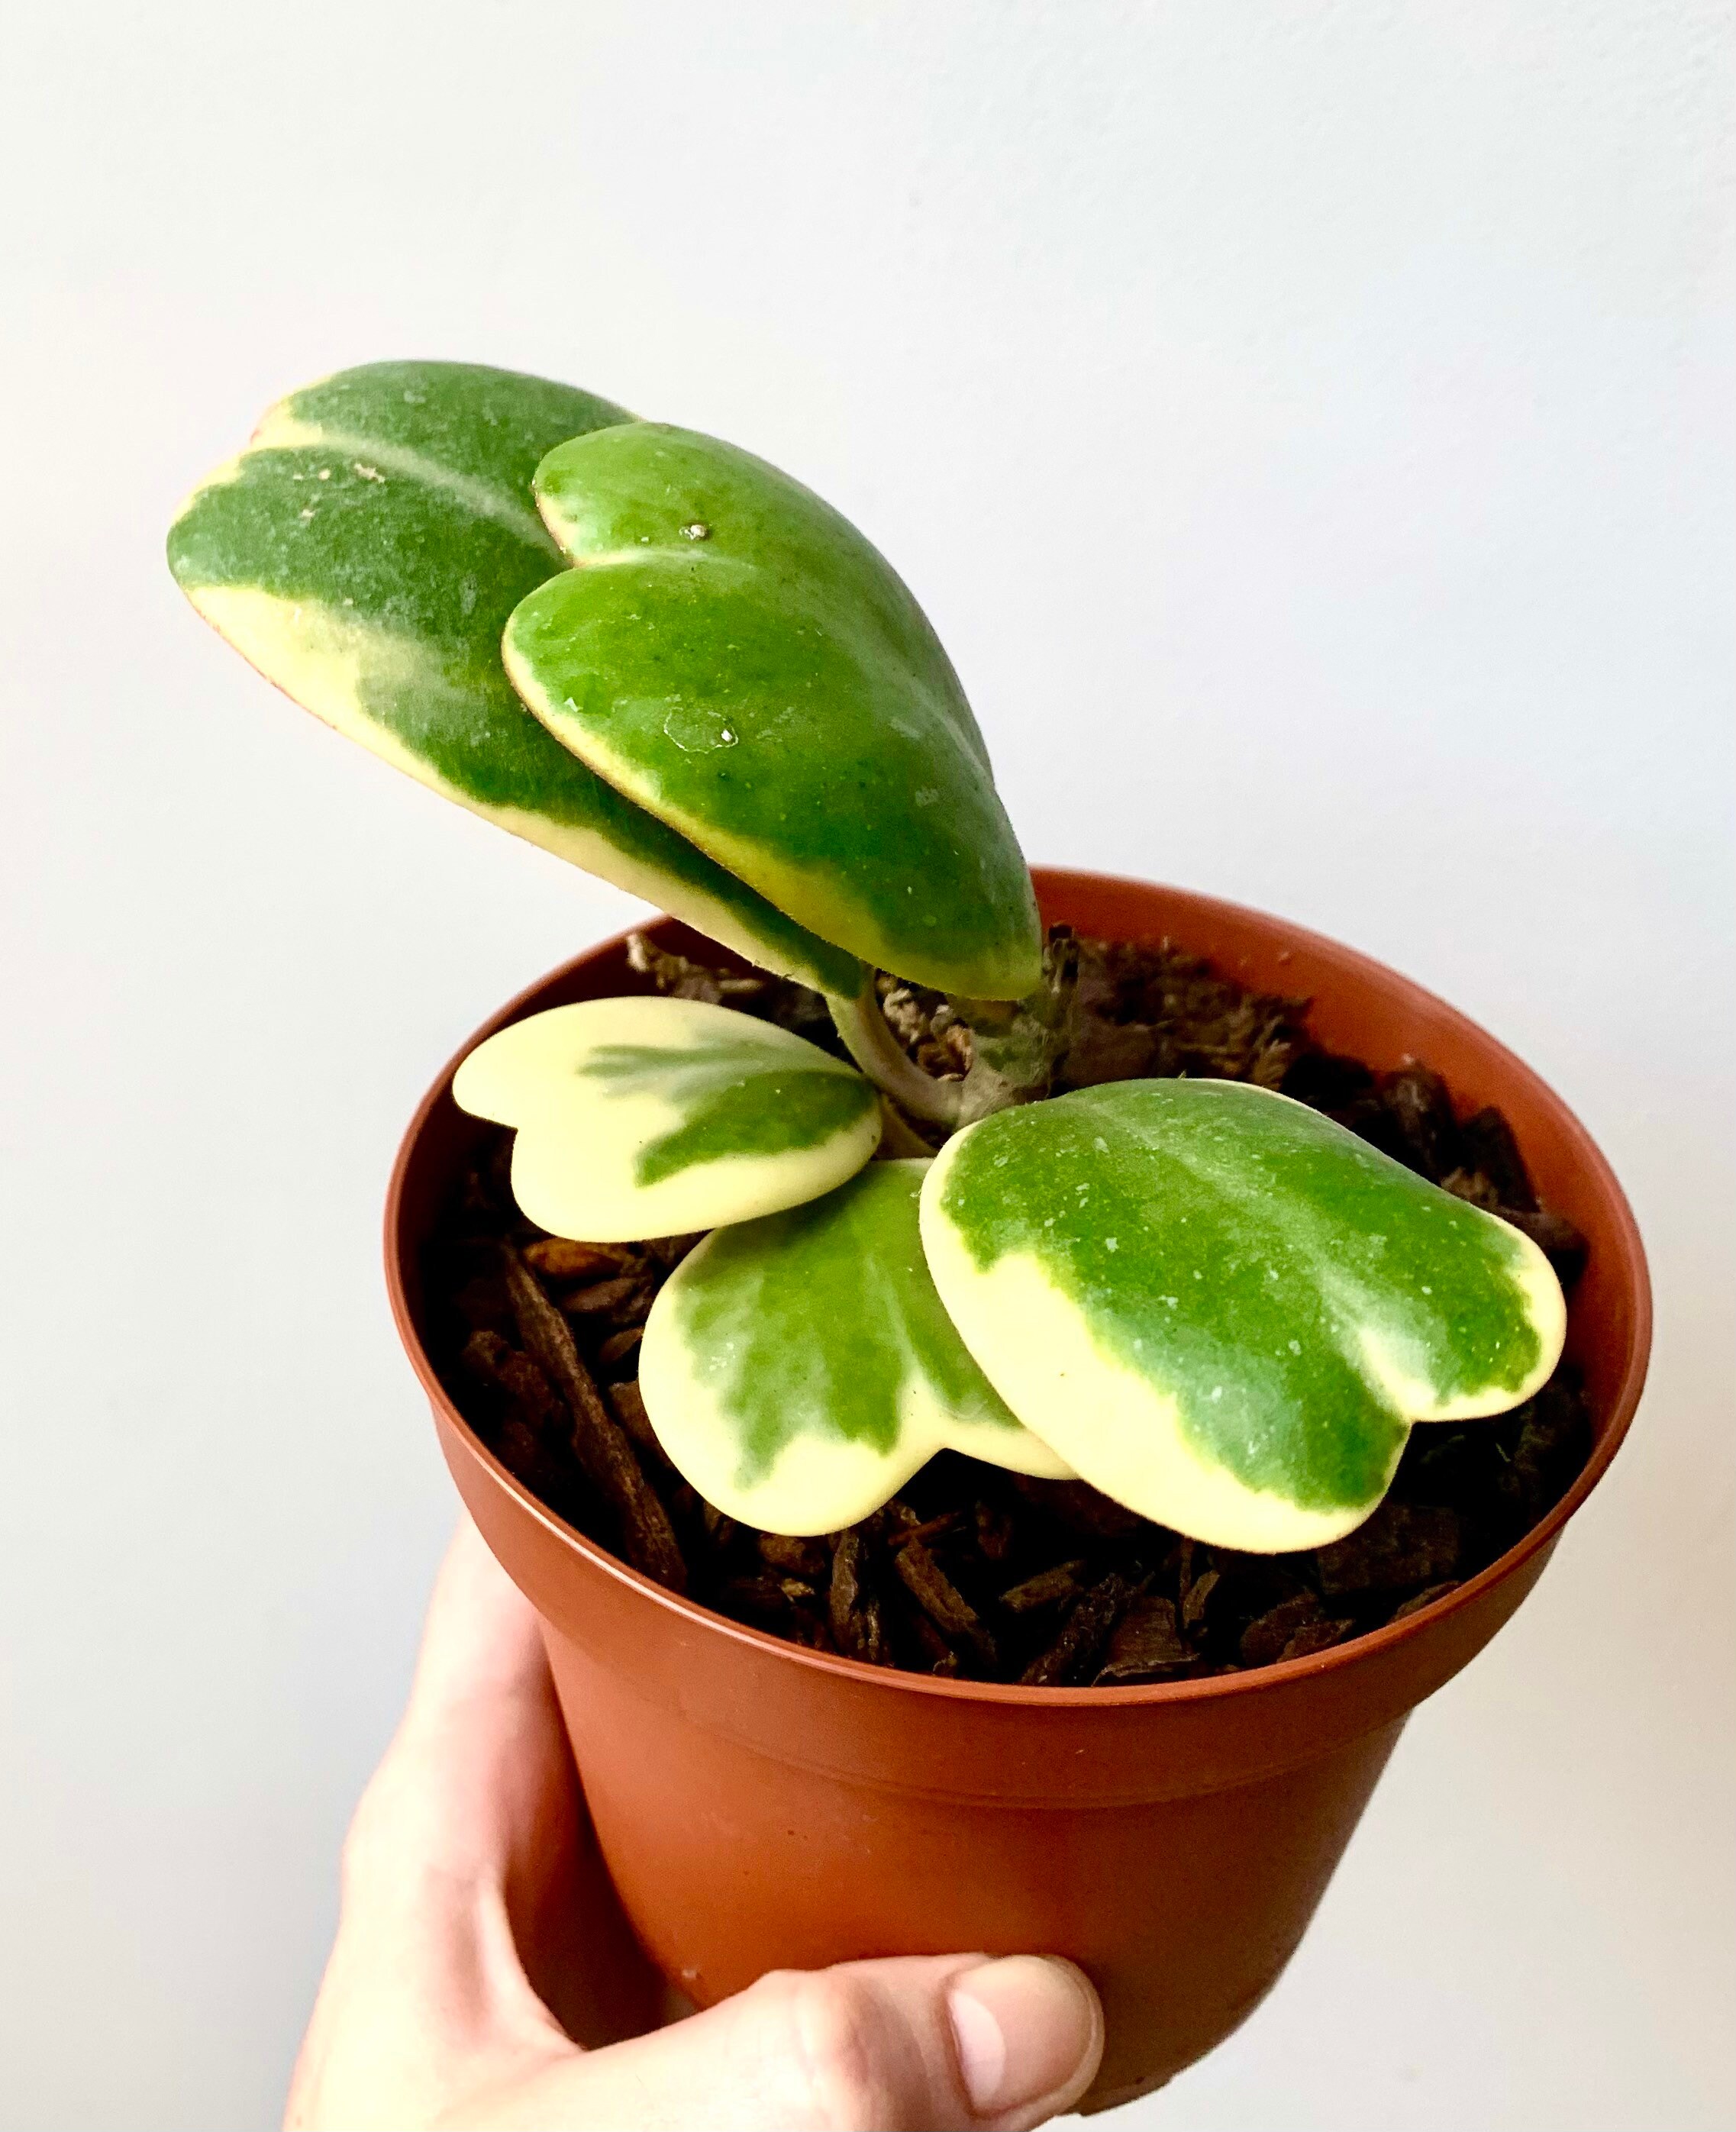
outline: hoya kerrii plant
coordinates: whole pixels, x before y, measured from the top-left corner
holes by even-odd
[[[851,1063],[788,1030],[720,1005],[635,996],[560,1007],[507,1027],[469,1054],[452,1092],[464,1109],[514,1130],[512,1188],[524,1214],[553,1235],[603,1242],[709,1231],[663,1286],[645,1328],[638,1382],[668,1458],[719,1511],[770,1533],[820,1534],[867,1516],[942,1448],[1030,1475],[1081,1477],[1133,1511],[1202,1540],[1262,1553],[1318,1547],[1355,1528],[1383,1499],[1412,1425],[1501,1414],[1535,1393],[1558,1361],[1566,1321],[1561,1289],[1538,1246],[1496,1216],[1434,1187],[1320,1114],[1262,1088],[1211,1080],[1128,1080],[1039,1100],[1065,1030],[1065,986],[1046,961],[1029,873],[996,790],[983,741],[953,667],[910,591],[858,531],[799,483],[741,449],[545,380],[469,365],[400,362],[348,371],[291,395],[187,502],[169,537],[171,567],[195,607],[262,672],[319,717],[446,797],[668,910],[743,958],[824,994]],[[941,992],[973,1037],[969,1073],[948,1082],[922,1073],[894,1039],[878,1004],[878,972]]]

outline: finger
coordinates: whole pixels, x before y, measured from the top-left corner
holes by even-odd
[[[1049,1958],[961,1957],[869,1961],[809,1974],[779,1972],[706,2013],[659,2033],[549,2068],[512,2091],[481,2096],[454,2124],[509,2132],[513,2129],[632,2125],[637,2132],[677,2132],[702,2123],[714,2132],[944,2132],[966,2126],[1019,2132],[1075,2104],[1094,2077],[1103,2049],[1102,2011],[1089,1981],[1071,1964]]]
[[[447,1724],[476,1700],[522,1703],[540,1712],[546,1701],[546,1669],[536,1612],[496,1560],[468,1514],[462,1514],[432,1590],[405,1720],[405,1729]]]
[[[545,1857],[550,1821],[570,1817],[571,1767],[534,1612],[492,1557],[468,1516],[462,1520],[435,1582],[406,1711],[358,1810],[346,1856],[347,1875],[362,1900],[404,1887],[406,1866],[455,1884],[486,1880],[504,1886],[526,1851]]]
[[[339,1929],[291,2086],[291,2123],[416,2123],[451,2093],[523,2066],[570,2056],[568,2034],[590,2043],[640,2032],[655,2019],[655,1982],[630,1937],[589,1833],[533,1611],[495,1563],[467,1517],[461,1524],[437,1579],[406,1717],[359,1803],[344,1846]]]
[[[499,1565],[468,1515],[462,1515],[430,1600],[426,1630],[399,1745],[439,1822],[435,1829],[417,1816],[401,1834],[422,1843],[432,1837],[449,1866],[476,1847],[503,1891],[512,1942],[532,1990],[570,2036],[587,2046],[608,2043],[657,2025],[663,1989],[628,1927],[589,1824],[534,1611]]]

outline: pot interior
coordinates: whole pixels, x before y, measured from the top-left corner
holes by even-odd
[[[1386,1071],[1416,1058],[1444,1075],[1462,1116],[1493,1103],[1508,1118],[1543,1202],[1572,1221],[1589,1241],[1589,1260],[1571,1299],[1566,1355],[1582,1371],[1595,1436],[1591,1457],[1564,1497],[1515,1548],[1459,1589],[1481,1585],[1551,1539],[1606,1471],[1637,1406],[1650,1347],[1651,1304],[1644,1252],[1627,1199],[1594,1140],[1562,1100],[1527,1066],[1477,1025],[1417,985],[1349,948],[1268,915],[1186,891],[1097,875],[1039,868],[1035,874],[1043,920],[1104,939],[1168,944],[1210,959],[1223,974],[1251,989],[1309,1000],[1309,1028],[1321,1044]],[[387,1262],[395,1313],[414,1365],[435,1405],[464,1428],[430,1362],[426,1334],[420,1249],[448,1193],[491,1128],[457,1109],[449,1091],[455,1057],[426,1096],[402,1147],[387,1212]],[[508,1002],[459,1052],[523,1016],[580,1000],[655,989],[629,965],[624,935],[591,948]],[[732,959],[706,938],[666,917],[645,928],[663,948],[716,965]],[[493,1465],[493,1455],[472,1438],[477,1455]]]

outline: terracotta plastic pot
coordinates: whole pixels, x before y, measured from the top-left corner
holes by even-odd
[[[1118,1689],[1029,1689],[897,1673],[797,1648],[721,1618],[642,1579],[543,1510],[469,1430],[436,1377],[422,1339],[419,1247],[480,1129],[454,1107],[445,1071],[410,1126],[392,1183],[386,1248],[394,1311],[460,1492],[495,1553],[536,1607],[602,1850],[635,1931],[664,1976],[702,2005],[741,1989],[768,1970],[897,1952],[1056,1951],[1092,1975],[1107,2008],[1108,2049],[1088,2106],[1105,2107],[1155,2088],[1225,2038],[1270,1990],[1298,1942],[1411,1708],[1456,1673],[1505,1622],[1537,1580],[1565,1525],[1606,1471],[1635,1410],[1647,1361],[1651,1304],[1642,1248],[1623,1192],[1584,1127],[1528,1068],[1451,1007],[1361,955],[1280,920],[1190,893],[1099,876],[1048,871],[1036,876],[1045,916],[1104,938],[1178,943],[1252,987],[1313,997],[1312,1026],[1326,1044],[1387,1068],[1416,1054],[1443,1073],[1464,1107],[1498,1103],[1514,1127],[1543,1197],[1587,1235],[1590,1261],[1574,1299],[1568,1351],[1583,1369],[1598,1432],[1593,1457],[1564,1501],[1516,1548],[1430,1608],[1337,1649],[1241,1676]],[[507,1006],[473,1040],[525,1014],[569,1001],[642,988],[616,940],[581,956]],[[668,921],[657,936],[690,953],[715,953]]]

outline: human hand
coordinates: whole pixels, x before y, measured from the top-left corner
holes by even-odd
[[[830,2127],[834,2132],[1032,2127],[1075,2102],[1094,2076],[1102,2049],[1102,2014],[1090,1984],[1070,1963],[1026,1956],[993,1962],[980,1955],[887,1959],[770,1976],[709,2011],[659,2029],[661,1990],[628,1934],[591,1838],[533,1612],[464,1519],[438,1579],[406,1717],[359,1805],[344,1847],[340,1917],[334,1945],[294,2073],[286,2120],[292,2132],[537,2128],[542,2132],[644,2132],[703,2126],[721,2132]]]

